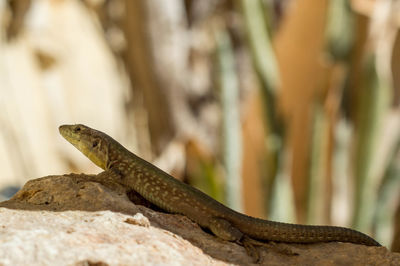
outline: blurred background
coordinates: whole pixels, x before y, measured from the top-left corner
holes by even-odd
[[[253,216],[279,221],[312,224],[327,224],[351,227],[371,235],[394,251],[400,252],[400,38],[400,0],[235,0],[85,0],[0,0],[0,185],[3,200],[10,196],[29,179],[72,172],[97,173],[102,171],[58,135],[58,125],[82,123],[105,132],[142,157],[183,181],[192,184],[216,199],[237,210]]]

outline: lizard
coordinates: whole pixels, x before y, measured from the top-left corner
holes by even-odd
[[[249,255],[258,263],[259,255],[255,247],[267,242],[302,243],[333,242],[331,241],[346,242],[371,246],[381,246],[377,241],[365,234],[349,228],[334,226],[291,224],[260,219],[246,215],[231,209],[197,189],[177,179],[145,160],[131,152],[111,137],[102,132],[81,124],[74,125],[63,125],[59,127],[60,134],[94,163],[105,171],[99,174],[105,173],[112,176],[116,182],[133,190],[146,200],[163,210],[170,213],[185,215],[201,227],[209,230],[217,237],[224,240],[238,243],[244,247]]]

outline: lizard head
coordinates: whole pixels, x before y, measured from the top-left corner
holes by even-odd
[[[106,170],[109,163],[108,151],[111,137],[101,132],[81,124],[77,124],[75,125],[63,125],[59,127],[59,131],[62,136],[85,155],[87,157],[98,166]]]

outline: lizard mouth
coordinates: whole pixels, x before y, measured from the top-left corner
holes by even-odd
[[[86,126],[81,124],[75,125],[63,125],[59,127],[59,132],[63,137],[80,151],[93,162],[100,167],[104,169],[106,168],[107,160],[107,152],[102,147],[101,142],[98,135],[96,135],[98,132]]]
[[[76,147],[77,147],[80,141],[80,138],[79,138],[73,134],[73,132],[71,129],[71,125],[63,125],[59,127],[59,131],[62,136],[69,142]]]

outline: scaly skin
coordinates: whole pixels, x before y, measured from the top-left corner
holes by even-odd
[[[90,128],[84,125],[62,125],[59,129],[62,136],[66,139],[97,165],[116,177],[115,181],[134,190],[150,202],[168,212],[185,215],[202,227],[210,229],[216,236],[229,241],[233,241],[243,244],[248,252],[257,259],[259,254],[254,254],[254,247],[255,243],[252,239],[264,241],[273,241],[291,243],[308,243],[337,241],[342,242],[348,242],[372,246],[381,246],[378,242],[363,233],[347,228],[331,226],[317,226],[281,223],[251,217],[237,212],[218,202],[202,192],[176,179],[150,163],[133,154],[112,138],[104,133]]]

